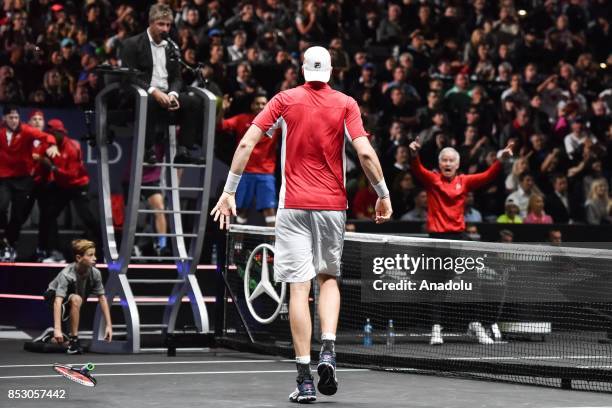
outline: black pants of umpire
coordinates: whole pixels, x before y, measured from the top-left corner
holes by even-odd
[[[33,186],[33,179],[29,176],[24,177],[0,178],[0,225],[5,228],[5,236],[9,244],[12,246],[18,241],[22,225],[24,224],[29,214],[29,209],[28,202]],[[11,209],[10,219],[8,219],[8,212],[9,204]]]
[[[196,145],[200,145],[203,129],[203,103],[201,99],[194,94],[189,92],[180,92],[178,97],[180,108],[176,111],[169,111],[161,107],[153,97],[149,95],[148,99],[146,140],[145,143],[147,149],[151,148],[154,144],[163,142],[165,136],[169,125],[174,124],[180,126],[180,132],[177,137],[177,141],[178,145],[191,149]]]
[[[91,209],[88,189],[88,185],[70,188],[61,188],[52,184],[49,186],[48,207],[40,217],[48,217],[52,220],[49,224],[48,241],[50,249],[60,250],[64,249],[57,247],[60,242],[56,219],[72,201],[76,212],[82,222],[85,229],[85,237],[95,242],[97,247],[101,249],[101,236],[99,222]],[[97,255],[101,258],[101,253]]]

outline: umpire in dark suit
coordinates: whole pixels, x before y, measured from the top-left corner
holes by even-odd
[[[149,95],[147,118],[147,129],[145,163],[155,163],[156,159],[154,146],[159,140],[159,136],[166,134],[163,130],[174,117],[180,127],[177,154],[174,161],[178,163],[195,163],[201,160],[190,155],[189,150],[195,149],[198,138],[202,131],[202,114],[203,108],[201,100],[192,94],[182,92],[183,84],[180,74],[180,67],[177,57],[181,50],[175,50],[167,40],[173,21],[173,13],[169,6],[162,4],[154,4],[149,11],[149,26],[145,32],[124,40],[121,52],[122,66],[139,70],[143,73],[135,78],[134,83],[147,91]]]

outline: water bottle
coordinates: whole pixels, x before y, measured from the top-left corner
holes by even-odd
[[[366,323],[364,326],[363,341],[363,345],[366,347],[370,347],[373,345],[373,341],[372,336],[373,328],[372,326],[369,318],[366,318]]]
[[[395,343],[395,334],[393,321],[391,318],[388,323],[387,331],[387,335],[386,342],[387,346],[393,346]]]

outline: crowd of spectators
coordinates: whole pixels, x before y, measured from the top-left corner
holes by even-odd
[[[449,145],[460,151],[462,172],[475,173],[487,168],[496,158],[496,152],[514,139],[515,155],[498,181],[471,196],[465,211],[471,221],[600,224],[612,222],[609,184],[612,173],[612,69],[610,8],[607,0],[393,1],[358,0],[302,1],[284,0],[235,1],[201,0],[163,1],[175,10],[175,24],[171,35],[179,45],[185,63],[194,66],[200,62],[209,88],[223,98],[224,115],[229,116],[248,111],[251,97],[264,92],[270,97],[303,81],[300,70],[301,53],[312,44],[329,48],[334,69],[330,86],[356,98],[366,125],[381,159],[397,219],[423,220],[426,215],[426,193],[410,173],[408,143],[417,139],[422,146],[421,159],[426,168],[437,168],[438,152]],[[5,0],[0,18],[0,103],[18,103],[30,106],[89,108],[101,83],[94,69],[101,64],[120,65],[119,53],[124,39],[146,29],[149,1],[93,0],[83,1]],[[347,189],[354,218],[372,218],[375,196],[349,154]],[[196,79],[186,69],[183,76],[187,83]]]

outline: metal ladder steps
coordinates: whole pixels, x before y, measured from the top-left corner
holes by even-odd
[[[194,238],[198,236],[197,234],[189,233],[175,234],[177,233],[135,233],[134,236],[137,237],[141,236],[142,237],[190,237]]]
[[[152,295],[144,295],[140,296],[135,296],[135,302],[138,307],[143,306],[166,306],[170,305],[170,300],[166,296]],[[113,300],[110,306],[121,306],[121,299]],[[188,296],[183,296],[180,301],[182,303],[190,303]],[[186,300],[185,302],[182,300]]]
[[[158,330],[142,330],[140,331],[140,335],[161,335],[166,333],[160,329],[156,329]],[[117,337],[122,338],[126,338],[127,336],[127,332],[125,331],[116,331],[118,332],[113,331],[113,339],[115,340]]]
[[[171,187],[151,186],[141,186],[141,190],[152,190],[173,191],[204,191],[204,189],[199,187]]]
[[[181,260],[188,261],[193,260],[193,257],[188,257],[166,256],[133,256],[129,258],[131,259],[129,260],[137,260],[135,261],[142,260],[148,260],[152,261],[159,260]]]
[[[207,164],[188,164],[174,163],[163,162],[159,163],[152,164],[148,163],[143,163],[143,166],[148,167],[165,167],[186,168],[205,168]]]
[[[149,329],[153,329],[155,328],[160,329],[167,328],[167,324],[140,324],[139,327],[142,328]],[[113,330],[116,329],[123,329],[127,328],[127,324],[117,324],[112,326]]]
[[[161,284],[178,283],[182,283],[186,281],[183,279],[128,279],[129,284],[130,283],[143,284]]]
[[[157,213],[164,214],[189,214],[200,215],[201,213],[200,211],[190,210],[158,210],[144,209],[140,210],[139,208],[138,213],[147,214],[159,214]]]

